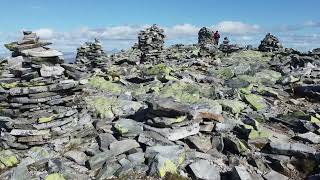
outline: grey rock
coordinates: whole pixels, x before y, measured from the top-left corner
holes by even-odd
[[[167,137],[170,141],[174,141],[185,138],[189,136],[191,136],[199,133],[200,129],[200,127],[198,123],[194,124],[189,126],[172,129],[169,129],[168,131],[164,133],[165,137]]]
[[[102,180],[112,177],[117,171],[117,170],[121,168],[121,165],[119,163],[115,162],[109,162],[111,163],[107,163],[100,171],[97,177],[97,179]]]
[[[185,151],[183,147],[179,146],[155,146],[151,147],[147,147],[145,155],[148,160],[150,169],[150,174],[152,175],[156,175],[162,177],[166,174],[164,173],[170,172],[174,174],[176,174],[180,165],[184,164],[185,155]]]
[[[56,50],[40,48],[32,48],[34,49],[29,49],[21,51],[22,54],[26,56],[37,57],[43,58],[54,57],[62,56],[64,55],[60,52]]]
[[[219,170],[208,161],[206,160],[200,160],[198,161],[193,163],[189,165],[190,169],[192,170],[192,172],[197,179],[210,180],[219,180],[221,179]]]
[[[18,136],[40,136],[44,135],[42,136],[46,136],[50,135],[50,130],[27,130],[17,129],[13,129],[10,133],[11,135]]]
[[[116,121],[114,126],[116,130],[120,133],[121,136],[128,137],[133,137],[138,136],[141,132],[142,134],[143,128],[142,124],[136,121],[129,119],[121,119],[117,121]]]
[[[149,146],[162,145],[174,145],[174,143],[170,141],[166,138],[160,134],[156,132],[152,131],[144,131],[139,135],[138,140],[138,142],[145,144]]]
[[[64,68],[59,65],[51,66],[47,66],[43,64],[40,70],[40,73],[42,77],[50,77],[59,76],[63,75],[64,71],[65,71]]]
[[[270,172],[263,176],[266,180],[288,180],[289,178],[284,175],[281,174],[273,170],[270,171]]]
[[[289,143],[278,141],[272,141],[274,142],[270,142],[271,152],[276,154],[289,155],[294,155],[292,156],[299,155],[297,156],[302,155],[310,156],[313,157],[317,150],[307,145],[300,143]]]
[[[145,162],[145,154],[141,152],[139,152],[132,154],[128,155],[128,160],[129,160],[134,164],[141,164]]]
[[[117,102],[112,105],[112,111],[116,116],[123,117],[127,117],[131,115],[135,115],[138,112],[142,110],[147,108],[147,106],[139,102],[132,101],[119,99],[118,98]]]
[[[239,180],[254,180],[250,173],[248,172],[244,166],[235,166],[232,171],[232,179]]]
[[[320,136],[312,132],[308,132],[306,133],[297,135],[297,137],[305,141],[310,142],[315,144],[319,144],[320,142]]]
[[[18,57],[9,58],[8,61],[8,68],[13,69],[17,69],[22,68],[22,64],[24,61],[23,57],[22,56],[18,56]]]
[[[192,144],[196,149],[202,152],[206,152],[210,150],[211,148],[212,150],[211,138],[210,136],[198,135],[194,135],[196,136],[191,136],[187,138]]]
[[[80,151],[69,151],[65,153],[64,156],[69,159],[70,159],[75,162],[79,164],[80,165],[85,165],[85,161],[87,160],[87,157],[85,153]]]
[[[118,140],[111,134],[107,133],[102,133],[104,134],[99,134],[97,138],[100,148],[100,149],[104,151],[104,150],[108,150],[109,149],[109,145],[114,142]]]
[[[132,149],[140,147],[139,142],[138,144],[135,140],[127,139],[128,140],[116,141],[110,144],[109,149],[110,147],[110,151],[114,152],[114,154],[122,154]]]

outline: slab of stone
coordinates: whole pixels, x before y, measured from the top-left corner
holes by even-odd
[[[295,156],[296,155],[301,155],[314,156],[315,152],[316,154],[316,149],[305,144],[299,143],[291,143],[279,141],[272,141],[271,143],[270,141],[271,152],[276,154],[287,155],[291,156],[291,155]]]
[[[290,179],[288,177],[273,170],[270,171],[270,172],[263,176],[266,180],[286,180]]]
[[[177,128],[168,130],[169,131],[164,134],[166,138],[167,138],[171,141],[174,141],[185,138],[189,136],[191,136],[199,133],[200,129],[200,127],[199,123],[195,123],[195,124],[189,126]]]
[[[135,148],[139,148],[140,146],[138,142],[137,144],[137,141],[130,139],[126,139],[128,140],[116,141],[110,144],[109,149],[110,147],[110,151],[114,152],[114,154],[122,154],[130,150]]]
[[[297,135],[298,138],[308,142],[310,142],[314,144],[319,144],[320,142],[320,136],[312,132],[308,132],[306,133]]]
[[[50,49],[46,49],[39,47],[41,48],[35,48],[31,49],[23,50],[21,53],[26,56],[37,57],[42,58],[55,57],[62,56],[64,55],[60,52],[56,50]]]
[[[141,133],[143,132],[143,128],[142,124],[138,122],[131,119],[121,119],[117,121],[116,121],[114,126],[116,130],[120,133],[121,136],[128,137],[133,137],[137,136]]]
[[[145,162],[145,154],[142,152],[138,152],[133,154],[128,155],[128,160],[129,160],[134,164],[141,164]]]
[[[69,151],[64,154],[65,157],[75,162],[80,165],[85,165],[85,161],[87,160],[87,157],[85,153],[80,151],[75,151],[74,149],[73,151]]]
[[[156,132],[152,131],[144,131],[139,135],[138,140],[138,142],[142,143],[149,146],[162,145],[173,145],[175,144],[160,134]]]
[[[193,163],[189,165],[190,169],[191,169],[193,174],[197,179],[210,180],[219,180],[221,179],[219,170],[208,161],[206,160],[200,160],[198,161]]]
[[[97,138],[97,140],[99,144],[100,148],[102,151],[107,150],[109,149],[109,145],[114,142],[118,140],[111,134],[109,133],[101,133],[103,134],[99,134]]]
[[[10,134],[16,136],[46,136],[50,135],[50,130],[26,130],[18,129],[14,129],[12,130],[11,130]]]
[[[254,180],[251,175],[246,169],[244,166],[235,166],[232,171],[232,178],[238,180]]]
[[[59,76],[63,75],[64,71],[65,71],[64,68],[59,65],[52,66],[48,66],[43,64],[40,70],[40,73],[42,77],[50,77]]]
[[[210,150],[211,149],[212,149],[211,137],[210,136],[198,135],[194,135],[196,136],[191,136],[187,138],[192,144],[196,149],[202,152],[206,152]]]

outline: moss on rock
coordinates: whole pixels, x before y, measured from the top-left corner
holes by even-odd
[[[244,99],[249,103],[254,110],[258,111],[264,109],[268,107],[263,97],[258,95],[252,94],[246,94],[245,96],[244,94]]]
[[[49,175],[44,179],[47,180],[65,180],[64,176],[62,174],[58,173],[54,173]]]
[[[9,150],[4,150],[0,152],[0,162],[6,166],[7,167],[12,167],[18,164],[19,161],[18,160],[14,153]]]
[[[101,90],[107,92],[114,94],[121,94],[123,91],[123,87],[121,85],[107,81],[102,77],[95,76],[89,79],[89,85],[91,85],[93,87]]]

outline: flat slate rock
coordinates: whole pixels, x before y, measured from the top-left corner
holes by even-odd
[[[220,173],[216,167],[211,164],[210,163],[209,161],[205,160],[200,160],[196,162],[189,165],[189,166],[192,171],[194,175],[197,179],[210,180],[221,180]]]

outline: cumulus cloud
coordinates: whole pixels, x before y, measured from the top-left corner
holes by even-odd
[[[242,22],[236,21],[223,21],[213,26],[212,28],[220,31],[221,32],[231,34],[243,34],[256,33],[260,31],[261,29],[262,28],[258,25],[254,25],[248,24]]]
[[[103,46],[106,50],[119,49],[124,49],[128,48],[137,42],[139,32],[151,25],[146,24],[144,25],[128,25],[104,27],[94,29],[86,27],[64,32],[49,28],[43,28],[34,30],[42,39],[47,40],[53,43],[53,47],[64,52],[75,52],[80,45],[87,41],[92,41],[96,38],[98,38],[102,41]],[[266,31],[274,32],[278,32],[279,38],[284,41],[284,44],[290,47],[308,48],[313,47],[318,44],[320,44],[319,34],[315,34],[307,36],[288,35],[288,32],[297,32],[302,27],[320,27],[319,21],[310,21],[300,25],[288,26],[283,26],[273,30],[264,28],[258,25],[235,21],[223,21],[216,24],[209,26],[212,30],[219,30],[223,36],[228,36],[232,43],[243,44],[241,45],[249,44],[258,45],[264,36]],[[175,43],[192,44],[197,42],[197,36],[198,32],[201,27],[191,24],[179,24],[172,26],[165,26],[161,27],[165,30],[166,37],[166,45],[177,44]],[[1,34],[1,31],[0,42],[2,44],[20,39],[22,35],[21,32],[6,32]],[[0,53],[6,50],[0,45]]]
[[[54,33],[54,30],[46,28],[42,28],[44,29],[39,29],[35,31],[40,38],[48,40],[48,39],[52,39],[54,35],[55,31]]]

